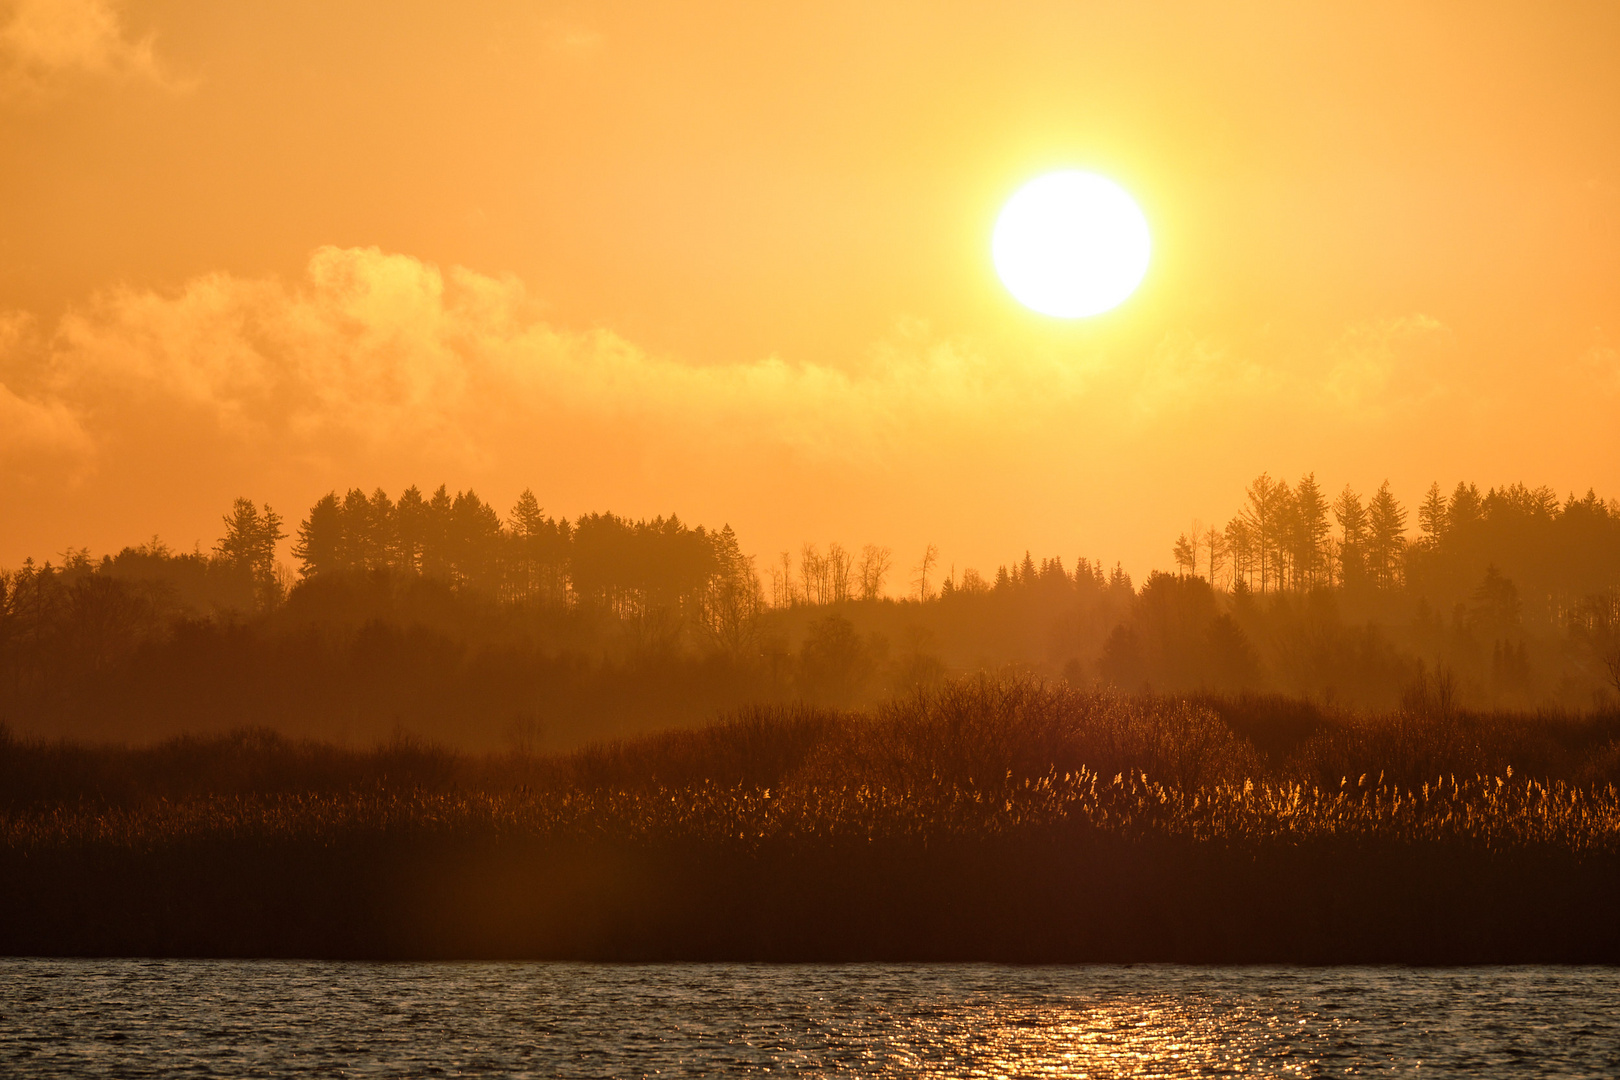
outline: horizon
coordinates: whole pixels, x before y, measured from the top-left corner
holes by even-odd
[[[1195,514],[1185,519],[1190,525],[1161,545],[1164,556],[1139,569],[1099,552],[1011,550],[1004,556],[973,565],[952,558],[949,551],[937,551],[933,557],[935,580],[959,580],[965,572],[993,578],[996,569],[1016,568],[1023,559],[1034,558],[1041,563],[1055,558],[1071,573],[1081,561],[1105,571],[1119,567],[1138,588],[1154,573],[1181,574],[1183,567],[1176,554],[1176,544],[1197,532],[1192,544],[1196,552],[1206,529],[1222,529],[1222,515],[1207,519]],[[806,539],[776,552],[753,551],[743,535],[736,537],[743,555],[753,560],[753,570],[766,593],[770,594],[773,569],[785,555],[802,563],[803,552],[829,546],[853,553],[868,545],[884,549],[893,566],[878,596],[890,599],[914,599],[908,582],[917,569],[907,561],[909,553],[917,555],[919,564],[924,552],[906,553],[869,540],[832,538]],[[98,550],[70,543],[46,557],[27,555],[13,566],[0,563],[0,572],[20,569],[23,565],[63,567],[70,559],[87,557],[93,565],[112,558],[122,551],[153,549],[154,545],[169,553],[214,555],[224,537],[194,537],[189,544],[156,533]],[[1456,484],[1470,486],[1483,496],[1522,490],[1535,494],[1548,493],[1560,508],[1592,497],[1620,518],[1620,498],[1609,498],[1592,488],[1560,494],[1548,485],[1521,482],[1488,486],[1461,479]],[[628,522],[679,520],[688,528],[702,528],[716,533],[731,526],[730,520],[699,521],[683,517],[676,511],[639,517],[620,513],[606,506],[569,515],[540,504],[539,512],[564,524],[592,515],[615,516]],[[303,575],[295,564],[298,527],[309,524],[310,512],[287,513],[264,502],[263,507],[278,514],[287,533],[275,546],[274,565],[291,580]],[[1393,492],[1406,521],[1400,535],[1403,545],[1432,536],[1419,524],[1420,498],[1406,499]],[[527,487],[511,500],[513,510],[501,512],[498,500],[478,496],[498,514],[503,528],[515,527],[514,514],[522,496],[533,492]],[[1252,515],[1251,483],[1225,519],[1228,525]],[[335,488],[321,495],[343,496],[358,491],[370,499],[378,489]],[[425,496],[448,485],[413,485],[384,495],[395,496],[413,488]],[[231,514],[216,514],[216,535],[228,532]],[[1364,501],[1377,490],[1346,485]],[[1341,490],[1316,481],[1331,499]],[[1433,480],[1443,496],[1450,497],[1453,488]],[[1290,485],[1289,479],[1262,474],[1261,478]],[[1327,520],[1333,530],[1343,529],[1329,512]],[[1192,576],[1209,577],[1205,570],[1191,569]],[[480,494],[468,488],[466,494]],[[1219,580],[1211,582],[1219,590]]]

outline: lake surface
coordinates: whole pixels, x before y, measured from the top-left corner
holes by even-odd
[[[920,1076],[1306,1076],[1368,1073],[1605,1078],[1620,1075],[1620,969],[1516,968],[1467,969],[907,966],[460,964],[0,959],[0,1077],[560,1076],[865,1075]]]

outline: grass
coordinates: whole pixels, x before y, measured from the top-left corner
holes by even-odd
[[[361,751],[252,734],[131,749],[10,742],[0,745],[0,950],[12,953],[650,959],[996,959],[1025,961],[1620,962],[1620,929],[1611,915],[1620,880],[1620,799],[1613,780],[1616,716],[1408,715],[1365,719],[1272,699],[1177,700],[1096,695],[1024,681],[977,680],[889,704],[872,716],[795,708],[753,709],[720,724],[551,756],[461,756],[405,740]]]

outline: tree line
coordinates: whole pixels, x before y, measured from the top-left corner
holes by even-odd
[[[1139,589],[1119,564],[1025,555],[987,573],[942,562],[931,544],[911,563],[876,545],[806,544],[759,574],[730,528],[690,527],[674,516],[637,520],[608,513],[550,517],[527,490],[504,517],[473,492],[328,493],[292,528],[269,506],[236,499],[211,550],[174,551],[157,539],[97,559],[71,548],[60,561],[0,574],[0,723],[36,730],[167,730],[245,722],[386,733],[394,724],[491,745],[507,730],[606,734],[689,720],[747,701],[800,699],[847,707],[931,684],[954,672],[1015,669],[1079,684],[1178,691],[1270,689],[1375,709],[1444,684],[1473,704],[1586,706],[1620,687],[1620,507],[1591,495],[1557,499],[1545,488],[1432,489],[1406,531],[1407,511],[1383,484],[1368,501],[1347,490],[1329,503],[1311,475],[1292,485],[1260,477],[1227,529],[1189,531],[1176,546],[1178,574],[1152,573]],[[276,563],[291,538],[295,567]]]
[[[1535,592],[1534,618],[1553,619],[1567,614],[1587,596],[1615,586],[1620,575],[1620,501],[1604,501],[1592,491],[1561,500],[1550,487],[1529,488],[1521,483],[1481,491],[1476,484],[1459,481],[1448,496],[1436,481],[1417,507],[1415,536],[1408,531],[1409,513],[1384,482],[1366,501],[1348,484],[1330,501],[1311,473],[1292,485],[1263,473],[1247,487],[1243,508],[1222,527],[1200,525],[1178,536],[1170,552],[1180,574],[1202,577],[1220,590],[1263,593],[1335,588],[1348,590],[1407,591],[1456,604],[1492,578],[1515,583],[1515,592]]]

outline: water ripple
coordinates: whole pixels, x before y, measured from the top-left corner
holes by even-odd
[[[1620,1074],[1620,970],[1602,968],[1479,968],[1475,969],[900,966],[457,964],[349,964],[306,962],[0,960],[0,1075],[15,1077],[821,1076],[1060,1077],[1313,1076],[1349,1074],[1610,1077]]]

